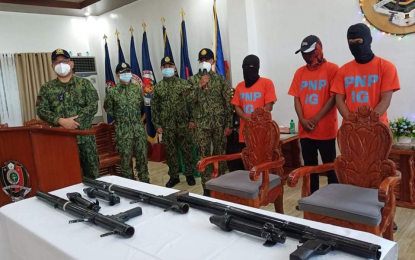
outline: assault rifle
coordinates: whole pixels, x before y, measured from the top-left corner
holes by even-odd
[[[171,210],[183,214],[187,213],[189,209],[189,205],[185,203],[179,202],[171,198],[164,196],[158,196],[148,193],[136,190],[118,185],[102,181],[95,180],[87,178],[83,178],[83,183],[88,186],[93,187],[99,190],[109,192],[113,192],[117,195],[123,197],[134,200],[131,203],[141,202],[163,208],[167,211]]]
[[[284,235],[297,239],[302,243],[297,250],[290,254],[290,260],[306,260],[316,255],[323,255],[333,250],[337,250],[341,251],[365,258],[379,260],[381,256],[381,246],[354,239],[315,229],[307,226],[292,222],[287,221],[261,214],[223,204],[210,201],[179,192],[168,196],[174,198],[178,201],[186,203],[191,207],[197,209],[217,215],[223,215],[223,219],[219,220],[215,215],[216,220],[211,218],[211,222],[217,225],[227,231],[234,229],[253,235],[258,236],[265,234],[263,238],[267,239],[273,233],[268,231],[265,227],[272,227],[280,237],[278,242],[283,243],[285,240]],[[248,223],[254,224],[253,228],[249,228]],[[232,220],[239,220],[239,222],[235,222],[232,226]],[[264,230],[260,231],[261,225]]]
[[[52,205],[57,208],[76,216],[81,219],[72,220],[68,223],[86,222],[90,222],[94,224],[102,227],[111,231],[100,236],[103,237],[115,234],[120,235],[126,238],[129,238],[133,236],[135,231],[133,227],[124,223],[124,222],[129,220],[131,218],[142,215],[142,209],[138,207],[132,209],[115,215],[106,216],[92,210],[83,207],[69,201],[53,195],[48,193],[43,192],[38,190],[36,193],[36,197]]]

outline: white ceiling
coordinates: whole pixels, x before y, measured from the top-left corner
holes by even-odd
[[[0,11],[15,12],[27,13],[48,14],[54,15],[75,16],[80,16],[86,17],[85,13],[97,16],[111,11],[118,8],[136,1],[137,0],[101,0],[82,9],[72,8],[65,8],[42,6],[36,6],[36,1],[33,1],[34,5],[17,4],[9,3],[13,1],[0,0]],[[80,3],[85,0],[45,0],[46,3],[56,1],[65,2]],[[38,1],[42,3],[42,0]],[[19,2],[18,0],[15,2]]]

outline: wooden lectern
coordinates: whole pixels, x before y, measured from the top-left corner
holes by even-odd
[[[0,129],[0,207],[13,201],[17,201],[21,199],[34,196],[37,190],[40,189],[47,192],[59,189],[82,182],[82,176],[79,157],[78,147],[76,135],[93,135],[94,131],[78,130],[69,130],[60,128],[45,126],[32,126],[30,127],[12,127]]]

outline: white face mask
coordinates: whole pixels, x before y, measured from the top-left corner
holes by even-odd
[[[200,63],[199,64],[199,70],[203,72],[204,68],[205,69],[208,71],[206,72],[210,72],[212,67],[212,66],[213,65],[208,62],[202,62]]]
[[[126,72],[128,73],[124,73],[120,74],[120,79],[121,81],[126,83],[131,81],[132,75],[132,73],[130,72]]]
[[[59,63],[61,64],[56,65],[54,69],[57,74],[62,77],[68,76],[69,72],[71,72],[71,68],[69,64]]]

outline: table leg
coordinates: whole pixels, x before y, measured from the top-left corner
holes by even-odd
[[[400,201],[402,202],[406,202],[413,203],[414,201],[414,156],[401,154],[400,157],[400,170],[402,173],[402,177],[400,185]]]
[[[297,139],[291,142],[291,143],[292,163],[294,168],[300,168],[301,166],[300,151],[300,146],[299,139]]]

